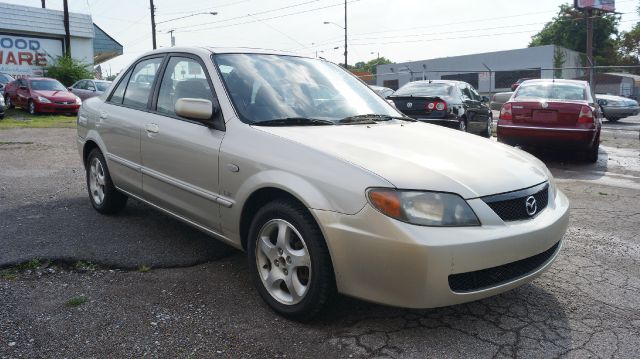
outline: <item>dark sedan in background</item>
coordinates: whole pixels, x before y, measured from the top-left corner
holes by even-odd
[[[87,79],[77,81],[77,82],[67,89],[83,100],[100,95],[110,87],[111,83],[110,81]]]
[[[492,113],[487,105],[489,98],[481,97],[475,89],[469,83],[458,81],[431,80],[410,82],[399,89],[392,95],[388,99],[394,102],[397,109],[401,111],[406,115],[421,121],[456,128],[462,131],[474,133],[486,137],[491,137],[492,127]]]

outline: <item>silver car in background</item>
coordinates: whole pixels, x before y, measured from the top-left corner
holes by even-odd
[[[103,93],[108,90],[111,84],[110,81],[97,80],[89,79],[83,79],[85,80],[80,80],[75,83],[67,89],[84,101],[89,98],[101,95]]]
[[[122,210],[129,198],[137,199],[247,253],[249,271],[260,295],[276,312],[300,321],[313,317],[339,293],[379,303],[410,308],[428,308],[468,302],[501,293],[531,281],[549,267],[560,250],[569,219],[569,202],[543,163],[523,151],[476,136],[408,119],[345,69],[324,60],[258,50],[175,47],[144,54],[121,73],[110,90],[84,102],[78,117],[78,148],[85,167],[90,202],[99,213],[112,214]]]
[[[603,111],[603,115],[609,122],[616,122],[623,118],[634,116],[640,114],[640,107],[637,101],[624,97],[612,95],[595,94],[597,101]]]

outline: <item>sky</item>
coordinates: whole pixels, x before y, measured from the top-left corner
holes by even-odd
[[[527,47],[532,35],[536,33],[557,13],[559,5],[567,1],[549,0],[492,0],[488,1],[466,0],[347,0],[348,62],[352,64],[382,56],[396,62],[412,61]],[[198,45],[232,47],[252,47],[284,50],[310,56],[320,56],[337,63],[344,61],[344,0],[155,0],[158,47],[170,47],[170,30],[174,30],[177,46]],[[124,46],[124,54],[101,65],[104,71],[116,74],[139,56],[152,49],[149,0],[69,0],[70,11],[91,14],[94,22]],[[616,0],[616,9],[622,16],[620,30],[628,30],[640,19],[635,10],[640,4],[640,0]],[[5,2],[40,7],[41,0],[2,0]],[[62,10],[62,0],[47,0],[47,7]]]

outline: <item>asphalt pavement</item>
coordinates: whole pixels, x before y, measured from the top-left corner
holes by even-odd
[[[75,130],[66,129],[0,130],[0,268],[8,268],[0,272],[0,358],[101,357],[285,357],[294,358],[343,357],[441,358],[486,357],[595,357],[640,358],[640,166],[639,117],[605,125],[600,156],[597,164],[584,164],[569,153],[538,153],[558,179],[559,186],[572,201],[571,220],[562,251],[552,268],[535,281],[505,294],[467,304],[427,310],[409,310],[387,307],[341,297],[314,322],[303,324],[287,321],[274,314],[262,301],[252,287],[244,254],[225,246],[143,204],[131,201],[124,212],[111,218],[99,215],[92,209],[86,194],[84,176],[75,145]],[[43,260],[38,268],[10,266],[36,258]],[[99,263],[99,267],[75,265],[78,260]]]

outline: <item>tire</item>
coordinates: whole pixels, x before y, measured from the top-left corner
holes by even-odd
[[[481,134],[481,136],[487,138],[491,138],[492,134],[492,125],[493,119],[492,115],[490,116],[489,117],[487,123],[487,128]]]
[[[27,110],[30,115],[36,115],[37,113],[36,106],[35,108],[35,103],[31,100],[29,100],[28,103]]]
[[[458,128],[460,131],[467,132],[467,123],[465,118],[461,118],[459,121],[459,126]]]
[[[277,200],[267,204],[256,213],[250,228],[247,247],[250,272],[255,285],[261,297],[275,312],[289,319],[301,321],[309,320],[319,313],[335,297],[336,289],[334,274],[329,252],[322,234],[316,222],[304,206],[292,201]],[[278,232],[288,234],[289,241],[285,240],[285,235],[278,236]],[[302,265],[296,267],[296,261]]]
[[[605,119],[609,120],[607,121],[614,123],[620,120],[620,118],[610,117],[609,117]]]
[[[103,155],[99,149],[97,148],[92,150],[87,159],[86,168],[86,177],[88,194],[92,205],[99,213],[107,215],[114,214],[120,212],[126,205],[128,197],[117,190],[113,184]]]
[[[598,135],[593,146],[587,150],[586,155],[586,159],[588,163],[596,163],[598,159],[599,147],[600,142],[599,139],[599,135]]]
[[[7,94],[4,99],[5,99],[5,105],[6,109],[12,109],[14,108],[14,104],[13,104],[9,95]]]

